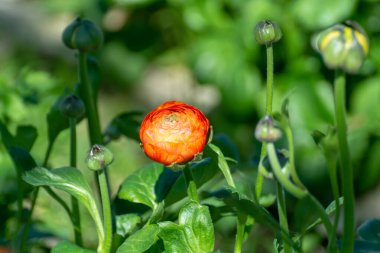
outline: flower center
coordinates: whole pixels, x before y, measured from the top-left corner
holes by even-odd
[[[165,123],[177,123],[179,121],[177,115],[173,114],[169,114],[171,115],[166,115],[164,118]]]

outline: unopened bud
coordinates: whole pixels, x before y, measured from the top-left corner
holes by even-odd
[[[88,168],[94,171],[98,171],[103,169],[109,165],[113,162],[113,154],[109,149],[104,146],[95,144],[91,149],[87,158],[87,164]]]
[[[280,40],[282,36],[282,32],[280,28],[277,24],[276,22],[269,20],[265,20],[258,23],[255,28],[255,37],[256,41],[260,44],[267,45],[269,45]]]
[[[256,127],[255,132],[255,138],[261,142],[274,142],[281,138],[282,134],[281,130],[279,128],[275,127],[273,121],[272,117],[269,116],[265,116],[264,118],[260,120]]]
[[[85,111],[85,106],[82,100],[78,97],[74,95],[70,95],[66,97],[65,97],[62,102],[60,106],[61,113],[65,116],[69,118],[77,119],[84,115]]]
[[[64,44],[68,47],[72,49],[76,49],[83,52],[89,52],[97,50],[102,45],[103,41],[103,34],[100,28],[96,24],[89,20],[78,18],[66,27],[62,35],[62,39]]]
[[[324,62],[329,69],[341,69],[348,73],[355,73],[359,71],[368,53],[369,47],[369,42],[365,31],[356,23],[352,21],[347,21],[346,24],[337,24],[327,29],[319,34],[317,44],[318,50],[322,56]]]

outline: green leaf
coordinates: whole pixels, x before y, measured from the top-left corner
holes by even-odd
[[[116,216],[116,233],[124,237],[125,236],[133,232],[141,222],[141,217],[137,214],[123,214],[125,215],[120,215]]]
[[[105,131],[104,134],[106,138],[106,142],[118,139],[122,135],[137,141],[140,142],[139,131],[140,126],[142,121],[142,113],[134,111],[135,112],[126,112],[118,115],[110,122]]]
[[[179,214],[179,223],[178,225],[172,222],[165,222],[159,223],[161,230],[158,236],[163,240],[165,248],[165,252],[187,252],[200,253],[213,251],[214,245],[214,228],[208,208],[194,201],[189,201],[181,210]]]
[[[18,126],[15,136],[12,136],[12,135],[8,130],[6,126],[0,122],[0,132],[2,140],[5,146],[8,150],[8,152],[11,147],[19,147],[27,151],[30,151],[38,135],[35,127],[28,125],[26,125]]]
[[[69,126],[69,120],[67,117],[63,116],[60,110],[60,106],[63,100],[69,92],[65,92],[64,94],[59,97],[51,108],[47,116],[48,134],[48,138],[50,143],[54,143],[60,132],[68,128]]]
[[[230,187],[235,187],[235,184],[231,175],[230,169],[225,157],[220,148],[215,145],[211,143],[209,143],[208,146],[217,154],[218,166],[219,168],[222,172],[227,182]]]
[[[359,227],[357,233],[358,231],[359,236],[363,239],[371,242],[375,242],[380,243],[380,220],[378,219],[371,219],[367,220]]]
[[[213,225],[208,207],[200,204],[194,201],[189,201],[181,210],[179,214],[179,224],[184,226],[186,235],[189,241],[196,244],[192,246],[197,250],[194,252],[209,252],[213,250],[214,246],[214,230]]]
[[[141,6],[148,5],[153,2],[155,1],[151,0],[114,0],[115,3],[122,6]]]
[[[67,252],[74,253],[96,253],[96,251],[85,249],[82,248],[78,246],[67,241],[61,241],[52,249],[51,253],[69,253]]]
[[[169,221],[165,222],[161,222],[159,223],[160,231],[159,236],[163,241],[165,249],[165,252],[169,253],[184,252],[190,253],[194,253],[193,249],[192,249],[187,240],[186,234],[185,232],[185,228],[182,226]]]
[[[208,157],[198,162],[192,163],[191,162],[190,167],[196,184],[198,188],[207,182],[216,175],[219,169],[217,163],[217,159],[212,158]],[[168,206],[182,199],[187,196],[186,189],[187,189],[185,183],[183,176],[181,175],[174,184],[165,198],[165,202],[166,206]],[[204,150],[204,155],[210,152],[214,153],[207,144]]]
[[[94,220],[97,228],[98,236],[99,240],[103,240],[104,236],[102,223],[95,200],[93,193],[90,187],[84,177],[78,169],[71,167],[65,167],[52,170],[47,170],[46,168],[38,167],[30,171],[26,171],[22,178],[28,183],[34,186],[49,186],[66,192],[78,199],[87,209]]]
[[[11,147],[9,151],[9,153],[17,167],[18,168],[22,171],[27,171],[32,169],[36,167],[36,163],[29,153],[25,150],[21,148],[17,147]]]
[[[5,125],[0,122],[0,133],[2,141],[8,152],[16,168],[17,172],[20,177],[26,171],[36,167],[36,163],[30,154],[29,151],[33,145],[37,135],[36,129],[31,126],[18,126],[15,137],[9,132]],[[24,192],[28,192],[32,189],[29,184],[28,186],[25,182],[21,181],[19,186]]]
[[[152,163],[138,170],[127,178],[123,183],[118,194],[118,197],[135,203],[140,203],[148,206],[154,209],[158,205],[157,200],[155,189],[155,185],[164,169],[163,165],[156,163]]]
[[[336,208],[335,203],[335,201],[333,201],[326,207],[325,211],[327,215],[331,215],[331,214],[335,213]],[[323,222],[322,221],[319,217],[316,221],[309,225],[303,233],[304,233],[314,228]],[[344,198],[342,197],[340,198],[339,199],[339,205],[342,206],[343,204]]]
[[[243,194],[232,188],[228,188],[227,190],[231,196],[226,196],[224,199],[225,202],[236,207],[238,211],[242,213],[253,217],[257,222],[266,226],[276,233],[281,234],[282,239],[289,245],[290,245],[297,250],[299,250],[299,245],[294,242],[288,233],[284,231],[278,223],[265,208],[248,199],[248,197]]]
[[[378,243],[367,241],[359,240],[355,240],[354,247],[354,253],[365,253],[372,252],[370,253],[380,252],[380,243]]]
[[[118,248],[117,253],[140,253],[144,252],[150,248],[158,239],[158,234],[160,230],[159,226],[155,224],[151,224],[151,225],[146,226],[141,229],[126,239],[124,243]]]

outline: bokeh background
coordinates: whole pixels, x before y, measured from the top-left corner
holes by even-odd
[[[115,115],[127,111],[148,111],[165,101],[174,99],[190,103],[200,108],[208,115],[215,132],[230,148],[225,151],[240,162],[233,167],[235,177],[249,190],[253,191],[260,147],[253,135],[255,126],[265,110],[265,78],[266,70],[265,47],[258,45],[253,38],[254,25],[260,20],[271,19],[280,24],[284,37],[274,46],[275,76],[274,110],[279,111],[285,98],[289,99],[289,111],[295,136],[297,169],[303,181],[325,206],[332,201],[324,157],[310,135],[314,130],[325,131],[333,124],[332,72],[325,67],[313,47],[313,38],[317,32],[335,23],[351,19],[360,23],[367,32],[370,40],[370,53],[359,75],[348,77],[347,99],[350,148],[354,166],[358,224],[368,217],[380,217],[379,187],[380,171],[380,99],[380,76],[378,71],[380,63],[380,2],[376,0],[292,0],[80,0],[0,0],[0,118],[13,131],[19,124],[32,124],[38,128],[39,138],[32,150],[32,155],[41,164],[47,144],[46,114],[59,95],[66,89],[72,89],[78,81],[75,53],[64,47],[61,41],[61,32],[78,15],[91,19],[103,29],[105,37],[104,45],[96,54],[101,74],[97,79],[100,85],[99,103],[101,123],[103,130]],[[109,145],[116,158],[110,170],[113,196],[125,177],[148,162],[137,141],[121,138]],[[71,229],[64,214],[52,199],[46,196],[40,199],[35,215],[40,232],[66,239],[71,237]],[[0,205],[8,206],[8,198],[16,188],[15,171],[4,147],[0,145]],[[52,154],[51,167],[68,165],[68,131],[60,135]],[[218,244],[228,247],[233,241],[233,220],[224,219],[216,225],[218,229]],[[263,227],[255,227],[248,250],[270,247],[272,238]],[[301,226],[309,211],[306,206],[290,198],[290,220],[293,227]],[[79,167],[86,173],[84,162],[88,148],[86,126],[83,121],[79,126]],[[13,226],[6,216],[0,209],[0,223],[6,227]],[[90,244],[96,242],[95,234],[88,233],[85,238]],[[319,243],[322,239],[316,234],[310,234],[310,241]],[[265,192],[274,191],[269,180],[265,185]],[[89,232],[94,224],[83,218]],[[7,230],[0,227],[2,237],[7,238]]]

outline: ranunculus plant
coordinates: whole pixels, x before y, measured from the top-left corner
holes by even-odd
[[[98,113],[97,88],[89,74],[89,70],[98,71],[90,62],[89,54],[100,48],[104,40],[102,32],[96,24],[89,20],[77,18],[63,32],[62,41],[68,48],[74,50],[78,63],[78,83],[75,88],[62,94],[46,116],[48,143],[43,163],[36,162],[30,153],[37,136],[37,130],[31,126],[19,126],[13,135],[4,122],[0,122],[1,139],[16,168],[18,189],[14,230],[10,244],[15,252],[35,252],[31,228],[35,222],[33,215],[42,189],[66,211],[68,224],[72,230],[73,237],[58,241],[50,250],[54,253],[78,252],[85,253],[160,253],[195,253],[226,252],[216,239],[218,222],[226,217],[232,218],[234,242],[234,253],[251,252],[250,243],[247,239],[253,227],[261,228],[265,226],[273,235],[272,251],[288,253],[305,251],[305,234],[312,230],[326,241],[321,247],[328,252],[353,252],[380,251],[379,220],[366,221],[358,230],[359,240],[355,240],[353,174],[347,139],[347,130],[345,114],[345,72],[354,73],[359,70],[369,50],[368,40],[363,30],[355,23],[333,26],[319,35],[318,48],[326,65],[336,71],[335,88],[335,113],[336,123],[326,134],[316,131],[313,136],[327,160],[334,201],[325,207],[305,186],[297,172],[292,123],[292,112],[288,107],[288,99],[284,100],[281,110],[273,109],[274,75],[273,46],[281,42],[282,32],[278,23],[266,19],[257,25],[255,31],[256,41],[267,48],[267,87],[265,112],[249,139],[255,136],[262,146],[255,163],[249,164],[256,178],[244,176],[252,191],[248,192],[235,180],[243,174],[232,167],[241,161],[227,147],[235,147],[229,138],[218,134],[214,135],[208,118],[201,110],[192,105],[177,101],[168,101],[152,109],[144,118],[141,112],[125,112],[113,118],[104,130],[101,126]],[[112,171],[114,156],[108,144],[122,135],[135,141],[152,161],[124,178],[115,197],[110,193],[109,175]],[[84,136],[77,136],[76,127],[82,120],[86,123],[88,135],[88,149],[87,166],[95,178],[94,185],[90,184],[77,164],[77,141],[83,141]],[[69,157],[65,166],[58,168],[50,168],[49,161],[56,140],[60,133],[69,128]],[[318,216],[304,222],[305,228],[297,230],[288,223],[290,202],[301,201],[313,209]],[[86,244],[84,229],[81,221],[82,209],[93,219],[98,246]],[[274,194],[264,193],[264,181],[269,182],[275,187]],[[340,236],[338,232],[339,213],[343,213],[343,229]],[[24,211],[24,200],[31,204]],[[69,199],[61,195],[62,191],[70,195]],[[336,168],[339,160],[339,174]],[[214,129],[219,132],[217,124]]]

